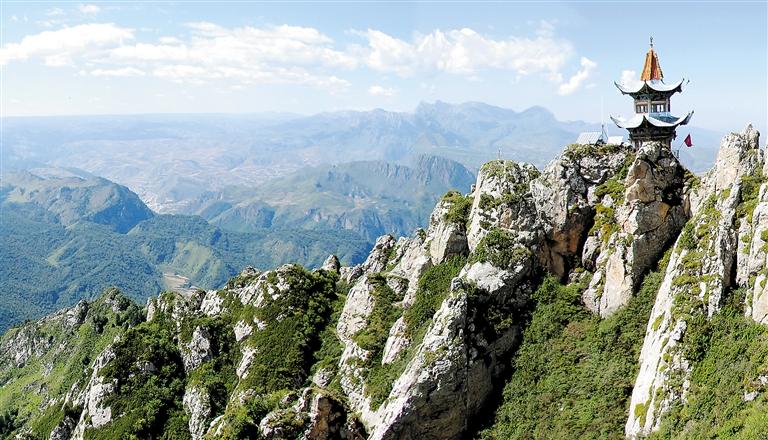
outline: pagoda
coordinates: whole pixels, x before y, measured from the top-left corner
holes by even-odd
[[[673,139],[675,139],[677,126],[687,124],[693,115],[693,111],[682,117],[676,117],[671,114],[670,97],[677,92],[682,92],[683,79],[671,84],[665,84],[657,53],[653,50],[653,38],[651,37],[649,50],[646,56],[644,65],[640,80],[632,84],[624,84],[614,83],[622,94],[629,95],[634,99],[634,105],[635,115],[628,119],[610,116],[616,126],[629,130],[629,138],[637,149],[645,142],[655,141],[663,143],[669,148]]]

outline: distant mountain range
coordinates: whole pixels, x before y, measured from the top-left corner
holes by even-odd
[[[200,201],[220,192],[231,194],[250,191],[309,166],[335,165],[349,162],[380,160],[413,166],[423,154],[450,158],[473,170],[483,163],[498,156],[531,163],[541,168],[576,138],[580,131],[599,130],[599,124],[578,121],[564,122],[542,107],[533,107],[520,112],[475,102],[454,105],[438,101],[420,104],[413,113],[391,112],[382,110],[323,113],[311,116],[277,115],[160,115],[5,118],[3,160],[5,169],[26,169],[52,166],[80,169],[127,186],[138,194],[153,210],[163,213],[193,213],[200,209]],[[712,164],[721,134],[691,127],[697,147],[681,152],[683,161],[694,171],[702,171]]]
[[[224,229],[245,232],[266,228],[286,228],[352,230],[372,243],[381,234],[391,233],[397,236],[407,235],[416,228],[425,226],[432,207],[439,196],[452,189],[467,192],[475,181],[474,174],[457,162],[438,156],[418,156],[413,167],[380,161],[365,161],[310,167],[283,177],[279,177],[251,190],[240,188],[208,194],[200,198],[194,212]]]
[[[202,201],[198,209],[202,215],[156,215],[129,189],[103,178],[74,174],[61,169],[47,168],[47,178],[24,171],[4,175],[0,190],[0,287],[0,330],[23,319],[35,317],[85,298],[91,298],[108,286],[116,286],[139,301],[164,289],[190,287],[217,288],[248,264],[264,270],[289,262],[297,262],[317,268],[330,253],[336,254],[347,265],[361,262],[377,236],[387,233],[406,235],[427,222],[431,206],[450,189],[469,190],[475,176],[460,164],[444,158],[421,156],[414,168],[378,161],[361,162],[313,168],[300,175],[289,175],[246,195],[220,195]]]

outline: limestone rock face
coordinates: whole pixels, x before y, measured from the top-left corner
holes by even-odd
[[[341,265],[338,259],[335,255],[329,255],[329,256],[322,265],[321,269],[328,271],[339,272],[341,267]]]
[[[186,371],[190,371],[195,369],[201,365],[206,360],[212,356],[211,347],[210,335],[207,330],[201,327],[196,327],[189,342],[183,345],[181,351],[183,363]]]
[[[710,192],[722,191],[732,186],[735,181],[752,174],[763,166],[763,155],[759,147],[759,132],[750,124],[740,133],[731,133],[723,139],[713,170],[708,174],[706,185]]]
[[[357,413],[372,439],[455,439],[465,435],[470,419],[482,410],[505,367],[498,359],[505,358],[517,343],[521,329],[515,325],[496,328],[483,314],[494,308],[500,316],[517,313],[526,302],[533,287],[532,277],[539,260],[544,236],[528,184],[539,174],[532,166],[510,162],[496,162],[483,168],[471,197],[472,204],[468,216],[468,234],[464,235],[463,215],[452,203],[465,203],[460,194],[449,194],[433,211],[427,232],[395,242],[386,236],[379,240],[349,292],[336,329],[344,348],[339,363],[339,380],[352,412]],[[379,297],[377,291],[385,285],[397,299],[392,305],[401,315],[391,323],[379,363],[398,365],[408,351],[407,363],[397,375],[387,398],[375,407],[366,384],[371,353],[359,346],[355,336],[368,327]],[[482,254],[460,271],[419,341],[412,341],[403,316],[416,303],[420,279],[431,268],[467,254],[472,247],[481,249]],[[389,255],[386,264],[382,263],[385,252]],[[493,239],[483,240],[490,233]]]
[[[215,316],[221,313],[223,305],[224,299],[216,290],[209,290],[205,295],[203,300],[201,304],[201,310],[205,315],[210,316]],[[148,320],[151,321],[151,318],[148,312]]]
[[[115,384],[110,380],[100,375],[102,368],[114,358],[115,353],[109,348],[102,352],[94,362],[93,367],[93,372],[87,385],[80,399],[83,403],[83,409],[78,422],[73,431],[72,440],[82,440],[86,429],[93,428],[97,428],[111,422],[113,417],[112,409],[104,404],[105,399],[113,391]]]
[[[674,238],[688,219],[689,211],[683,192],[684,182],[684,170],[670,150],[660,143],[643,144],[629,168],[624,182],[614,181],[619,190],[605,195],[595,223],[603,225],[597,232],[603,244],[595,262],[595,272],[588,289],[584,292],[584,301],[588,308],[604,317],[609,316],[627,303],[640,284],[645,273],[660,256],[669,241]]]
[[[206,433],[210,423],[211,413],[211,406],[209,394],[204,388],[196,386],[186,388],[183,400],[184,409],[189,418],[189,430],[191,435],[194,440],[201,440]]]
[[[515,231],[518,241],[532,243],[542,243],[543,233],[537,217],[535,202],[530,195],[529,185],[531,181],[539,176],[540,172],[533,166],[528,164],[497,160],[485,164],[480,170],[475,190],[472,194],[473,200],[470,215],[470,222],[467,235],[469,249],[473,251],[492,228],[498,228]]]
[[[361,412],[361,418],[369,423],[374,424],[375,414],[370,408],[370,398],[365,394],[363,373],[358,363],[367,359],[370,354],[354,341],[354,336],[368,325],[368,318],[373,310],[375,304],[375,300],[373,295],[374,285],[367,277],[361,277],[352,288],[349,293],[337,325],[337,333],[344,347],[339,364],[342,387],[349,400],[350,405],[354,411]]]
[[[530,188],[538,210],[548,245],[547,266],[549,271],[560,277],[566,275],[568,268],[577,264],[585,239],[595,211],[595,206],[599,201],[594,194],[596,187],[604,183],[618,172],[633,154],[628,147],[607,145],[598,147],[574,145],[568,148],[563,154],[548,165],[539,177],[531,182]],[[575,256],[577,261],[569,263]]]
[[[372,274],[384,271],[390,259],[391,253],[396,244],[396,240],[390,235],[385,235],[378,238],[371,252],[364,263],[362,265],[363,274]]]
[[[409,346],[410,340],[406,333],[406,326],[403,317],[400,317],[395,323],[390,330],[388,338],[385,345],[382,360],[382,364],[388,364],[394,362],[405,349]]]
[[[307,411],[309,415],[309,421],[308,426],[302,434],[302,439],[313,440],[329,440],[333,439],[350,440],[363,440],[365,437],[362,428],[352,420],[348,420],[346,412],[346,408],[330,396],[319,393],[312,393],[310,402]]]
[[[714,168],[705,178],[703,185],[709,192],[719,188],[728,190],[727,182],[740,181],[742,204],[754,203],[754,209],[743,213],[744,217],[739,221],[737,234],[738,240],[736,259],[736,284],[748,290],[745,307],[745,314],[760,323],[768,324],[768,295],[765,296],[768,262],[768,184],[763,183],[766,169],[764,153],[759,146],[759,134],[750,124],[740,133],[733,133],[725,137]],[[704,199],[704,195],[700,195],[698,199]],[[699,205],[705,205],[704,200]],[[750,200],[745,203],[745,198]]]
[[[65,416],[61,423],[58,424],[52,431],[49,437],[49,440],[69,440],[76,425],[77,421],[70,417]]]
[[[406,307],[412,304],[418,285],[419,279],[426,270],[433,266],[433,259],[427,246],[426,237],[422,237],[418,235],[416,237],[403,240],[398,247],[400,253],[396,264],[389,273],[389,277],[397,277],[407,281],[407,285],[404,295],[403,304]]]
[[[724,294],[734,282],[745,278],[749,284],[748,270],[738,277],[737,255],[744,255],[746,267],[760,267],[759,263],[746,263],[751,258],[759,262],[762,250],[743,252],[742,248],[759,245],[753,241],[740,239],[752,216],[752,225],[762,224],[762,220],[755,221],[754,214],[746,211],[749,182],[762,166],[762,155],[758,148],[757,140],[749,128],[744,133],[728,135],[723,141],[716,165],[705,177],[690,199],[697,200],[696,214],[686,225],[676,242],[650,317],[640,357],[640,370],[633,390],[625,433],[630,438],[641,437],[659,428],[663,416],[675,402],[684,401],[688,389],[690,366],[679,344],[684,337],[693,317],[710,318],[721,309]]]
[[[429,227],[427,234],[430,238],[429,252],[433,264],[439,264],[444,261],[453,256],[460,255],[466,255],[468,252],[468,246],[466,234],[466,225],[444,219],[449,211],[452,205],[451,201],[445,200],[440,201],[430,216]]]
[[[467,351],[463,344],[464,330],[466,323],[467,299],[465,294],[455,294],[445,301],[435,316],[434,322],[428,331],[416,356],[393,386],[389,401],[380,417],[380,422],[373,426],[369,439],[435,439],[439,438],[448,439],[458,438],[465,428],[466,420],[466,407],[463,400],[457,401],[455,392],[463,392],[466,386],[460,373],[467,370]],[[431,402],[427,407],[422,403],[427,401]],[[434,414],[441,414],[436,420]]]
[[[349,284],[353,282],[363,274],[363,270],[361,265],[356,265],[351,267],[340,267],[340,273],[341,279]]]
[[[739,234],[738,270],[737,281],[741,286],[745,286],[749,289],[746,300],[745,313],[755,321],[764,324],[768,324],[768,270],[768,247],[765,239],[768,232],[768,184],[762,184],[760,188],[758,203],[752,215],[752,223],[744,227]]]
[[[240,342],[245,338],[253,333],[253,327],[248,323],[244,321],[238,321],[235,325],[233,329],[235,336],[236,341]]]
[[[476,329],[486,317],[476,315],[476,307],[465,290],[459,284],[442,304],[415,355],[402,374],[395,382],[386,404],[378,411],[379,421],[370,430],[370,439],[458,439],[463,437],[471,418],[483,408],[486,400],[494,385],[494,379],[502,370],[496,359],[512,348],[519,335],[517,329],[502,333],[496,340],[486,340]]]
[[[374,306],[372,294],[374,287],[368,278],[363,278],[358,281],[349,292],[337,327],[337,331],[341,340],[350,339],[365,326],[367,318],[370,314]]]
[[[43,335],[37,334],[37,328],[33,327],[21,327],[11,338],[7,338],[0,346],[0,351],[8,357],[12,359],[16,368],[20,368],[27,364],[29,360],[39,357],[49,349],[51,348],[51,341]],[[10,365],[4,367],[7,369]]]

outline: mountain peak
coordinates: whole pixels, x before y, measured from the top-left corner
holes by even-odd
[[[0,204],[11,203],[27,205],[35,209],[41,209],[55,215],[63,226],[68,226],[80,221],[87,221],[108,226],[118,232],[124,233],[140,222],[152,217],[153,213],[141,200],[137,195],[125,187],[100,177],[82,177],[63,171],[61,177],[49,176],[43,177],[27,172],[9,173],[3,181],[3,197]]]

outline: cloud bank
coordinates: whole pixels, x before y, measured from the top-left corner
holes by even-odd
[[[226,27],[210,22],[185,23],[185,35],[154,37],[152,41],[141,40],[137,31],[111,23],[83,24],[26,36],[19,43],[9,43],[0,48],[0,65],[37,59],[49,66],[73,66],[86,75],[120,77],[151,76],[178,82],[202,82],[225,80],[239,84],[268,83],[303,84],[337,91],[347,89],[351,84],[343,76],[363,69],[404,78],[445,74],[462,76],[475,81],[482,72],[494,70],[508,72],[516,77],[538,75],[553,83],[561,95],[570,95],[582,87],[596,67],[596,63],[582,56],[578,73],[563,82],[563,73],[574,54],[572,43],[555,36],[553,26],[547,22],[530,37],[492,38],[469,28],[446,30],[437,29],[427,34],[417,34],[406,40],[375,29],[349,32],[356,40],[343,46],[316,28],[288,25],[256,27]],[[367,91],[373,96],[391,96],[395,91],[374,84]],[[81,13],[93,15],[100,11],[96,5],[79,5]]]

